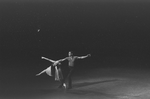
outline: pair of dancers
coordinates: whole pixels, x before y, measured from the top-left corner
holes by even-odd
[[[73,52],[72,54],[71,50],[68,54],[68,58],[67,56],[66,58],[55,61],[47,58],[45,57],[43,57],[41,58],[49,61],[52,62],[52,66],[56,66],[55,67],[55,80],[59,80],[61,83],[59,87],[57,88],[61,88],[64,87],[66,89],[67,88],[68,89],[72,89],[72,77],[71,79],[74,67],[74,63],[76,59],[83,59],[88,57],[92,55],[89,54],[85,56],[73,56]],[[68,76],[63,77],[62,70],[61,71],[61,66],[60,66],[62,61],[66,61],[64,60],[68,60],[68,63],[69,71],[67,75]],[[49,67],[38,74],[37,75],[37,76],[40,75],[45,72],[50,76],[52,76],[51,67],[51,66]],[[68,79],[68,87],[66,87],[65,80]]]

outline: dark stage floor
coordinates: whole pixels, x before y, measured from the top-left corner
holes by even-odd
[[[53,80],[53,78],[49,77],[48,76],[44,74],[38,77],[33,77],[33,78],[23,82],[19,81],[18,83],[16,82],[6,84],[2,84],[1,89],[1,94],[0,99],[78,99],[128,99],[149,99],[150,97],[150,80],[149,76],[150,74],[148,70],[144,70],[126,69],[113,68],[109,69],[110,68],[103,68],[99,69],[94,69],[88,70],[81,73],[76,73],[73,78],[73,89],[69,90],[62,89],[58,89],[59,82]]]

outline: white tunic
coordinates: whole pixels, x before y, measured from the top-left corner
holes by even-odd
[[[61,73],[61,70],[56,67],[58,66],[55,66],[55,80],[60,81],[60,79],[64,78],[63,77]],[[47,75],[52,76],[51,66],[49,66],[49,67],[45,69],[41,72],[38,74],[35,75],[38,76],[45,72],[46,72]]]

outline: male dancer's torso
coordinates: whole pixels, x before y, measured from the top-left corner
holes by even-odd
[[[74,67],[74,62],[76,58],[75,56],[72,56],[67,58],[69,62],[68,63],[69,68],[70,67]]]

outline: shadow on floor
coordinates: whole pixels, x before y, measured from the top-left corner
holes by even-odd
[[[102,83],[106,83],[110,82],[121,81],[118,79],[113,79],[109,80],[99,81],[90,82],[92,81],[88,82],[78,83],[73,85],[73,89],[67,91],[67,93],[79,95],[90,95],[99,96],[103,96],[111,98],[116,98],[116,96],[112,94],[105,93],[103,90],[102,92],[95,90],[91,90],[88,88],[86,89],[87,86],[98,84]],[[80,88],[82,87],[85,87],[85,89]]]
[[[110,80],[98,81],[91,82],[90,80],[90,82],[86,81],[88,82],[77,83],[72,86],[75,88],[84,87],[96,84],[110,82],[119,81],[119,79],[112,79]]]

